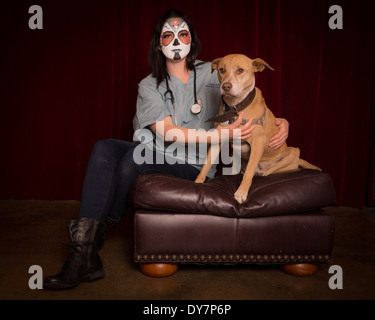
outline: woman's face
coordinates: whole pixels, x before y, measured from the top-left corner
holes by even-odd
[[[171,18],[167,20],[162,29],[160,40],[160,47],[162,51],[166,58],[173,60],[182,60],[189,54],[191,46],[191,37],[189,28],[186,22],[179,18]]]

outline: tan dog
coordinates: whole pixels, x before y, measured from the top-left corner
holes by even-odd
[[[289,147],[285,143],[278,149],[269,148],[269,139],[278,132],[279,128],[275,123],[275,116],[267,107],[261,92],[255,85],[255,77],[254,73],[262,71],[266,68],[273,70],[266,62],[258,58],[253,60],[243,55],[232,54],[221,58],[215,59],[212,63],[212,72],[217,69],[220,86],[222,96],[222,100],[219,111],[219,116],[207,121],[215,121],[215,127],[220,122],[227,120],[228,116],[233,118],[228,123],[233,123],[242,109],[244,113],[243,119],[247,119],[252,118],[255,126],[251,137],[241,144],[241,154],[243,178],[241,183],[234,195],[235,199],[240,203],[246,201],[249,189],[251,185],[254,174],[265,176],[273,173],[291,170],[295,170],[300,166],[304,168],[319,170],[319,168],[299,158],[300,152],[299,148]],[[195,181],[197,183],[203,183],[211,166],[211,152],[220,152],[220,144],[215,145],[218,150],[213,151],[214,145],[208,150],[207,160]]]

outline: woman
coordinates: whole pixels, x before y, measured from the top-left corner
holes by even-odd
[[[104,277],[105,273],[98,253],[109,231],[121,218],[127,208],[127,195],[136,177],[141,174],[156,172],[168,174],[192,181],[197,177],[204,162],[204,153],[191,152],[190,146],[198,143],[204,139],[211,144],[213,137],[207,130],[212,129],[212,124],[204,122],[209,118],[215,116],[219,105],[220,93],[216,73],[211,74],[210,64],[195,60],[200,50],[200,43],[190,20],[180,11],[172,9],[161,18],[156,26],[150,46],[150,62],[153,73],[140,82],[137,103],[137,111],[133,121],[135,130],[134,142],[115,140],[103,140],[96,143],[91,154],[85,177],[78,220],[67,221],[71,245],[70,253],[59,274],[47,277],[44,282],[44,288],[57,289],[65,289],[73,287],[84,281],[91,281]],[[228,126],[218,125],[217,136],[220,142],[222,130],[228,130],[229,138],[233,138],[235,132],[240,132],[240,138],[245,139],[249,137],[253,128],[250,121],[241,126],[242,113],[236,122]],[[283,119],[277,119],[281,129],[272,139],[270,146],[277,148],[286,140],[288,133],[288,122]],[[183,149],[174,146],[176,139],[184,145]],[[208,176],[213,177],[215,173],[214,167]]]

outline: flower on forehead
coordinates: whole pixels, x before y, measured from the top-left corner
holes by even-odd
[[[175,32],[177,32],[180,27],[184,27],[184,20],[182,18],[178,18],[178,17],[176,18],[171,18],[166,21],[166,24]]]

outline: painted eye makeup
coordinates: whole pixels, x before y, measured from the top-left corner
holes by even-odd
[[[183,43],[187,45],[188,44],[191,42],[190,34],[187,30],[183,30],[178,33],[178,37],[181,41]]]
[[[161,42],[163,46],[165,46],[169,45],[174,38],[174,33],[169,31],[165,32],[164,32],[161,38]]]

